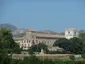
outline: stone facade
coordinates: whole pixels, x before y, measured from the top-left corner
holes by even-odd
[[[50,48],[52,48],[55,41],[61,38],[65,38],[69,39],[75,37],[77,37],[77,30],[75,29],[69,28],[71,29],[66,29],[65,31],[65,35],[60,35],[56,33],[49,33],[39,32],[31,29],[27,31],[25,36],[21,38],[14,38],[14,39],[20,46],[20,48],[22,48],[26,50],[28,49],[33,45],[40,43],[44,43],[48,46],[49,50],[53,50],[54,49],[55,51],[54,47],[53,49]]]
[[[52,33],[47,33],[35,31],[31,29],[32,30],[29,30],[27,31],[25,36],[21,38],[14,38],[14,40],[20,45],[20,49],[22,46],[22,48],[27,50],[27,48],[28,50],[30,46],[31,47],[33,45],[40,43],[44,43],[49,47],[53,47],[54,42],[59,38],[65,38],[64,35],[59,35],[55,33],[56,34]]]
[[[74,37],[78,37],[79,33],[78,35],[78,30],[74,28],[67,28],[69,29],[65,29],[65,38],[70,39]]]

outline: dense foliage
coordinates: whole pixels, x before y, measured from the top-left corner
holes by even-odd
[[[17,53],[20,49],[18,44],[13,40],[11,31],[6,29],[7,28],[2,28],[0,31],[0,50],[4,50],[8,52],[9,53]]]
[[[55,42],[54,45],[54,46],[58,46],[62,48],[68,52],[77,54],[81,54],[83,52],[82,47],[83,49],[83,43],[81,39],[75,37],[70,39],[69,40],[64,38],[65,39],[60,39]]]
[[[82,47],[83,52],[82,57],[85,58],[85,30],[81,30],[80,33],[79,37],[83,42],[83,49]]]
[[[44,59],[46,60],[41,60],[36,57],[36,56],[29,56],[31,57],[26,57],[22,60],[10,59],[10,61],[4,61],[6,62],[1,64],[7,64],[7,63],[10,64],[85,64],[85,62],[83,61],[79,61],[69,60],[65,61],[61,60],[53,60],[55,61]],[[9,62],[10,63],[8,63],[8,62]]]
[[[43,43],[39,43],[39,44],[34,45],[31,47],[30,48],[29,50],[28,50],[30,54],[34,52],[41,52],[41,49],[45,50],[44,51],[45,54],[48,50],[47,47],[48,46]]]
[[[18,44],[13,40],[11,31],[5,28],[2,28],[0,31],[0,64],[12,64],[12,53],[20,53],[21,49],[20,49]],[[9,54],[9,55],[8,56],[8,54]]]

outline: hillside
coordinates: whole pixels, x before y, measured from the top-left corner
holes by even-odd
[[[0,30],[2,28],[6,28],[12,31],[12,32],[18,29],[17,28],[17,27],[13,25],[6,23],[2,23],[4,24],[0,24]]]

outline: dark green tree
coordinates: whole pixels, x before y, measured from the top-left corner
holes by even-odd
[[[0,64],[11,64],[12,60],[12,56],[7,54],[8,53],[4,50],[0,50]]]
[[[79,38],[83,41],[83,47],[82,48],[83,52],[82,57],[85,58],[85,30],[80,30],[79,34]]]
[[[19,45],[16,43],[15,42],[12,37],[12,35],[11,31],[6,29],[7,28],[2,28],[0,31],[0,49],[4,49],[9,51],[7,52],[11,52],[15,50],[15,49],[18,50],[19,49]]]
[[[47,50],[47,45],[46,45],[43,43],[38,43],[40,44],[33,45],[29,50],[30,53],[37,52],[41,52],[41,50],[42,48],[45,52],[46,53],[48,49]]]
[[[75,37],[71,39],[70,40],[72,44],[73,50],[73,52],[77,54],[81,54],[83,52],[82,47],[83,47],[83,43],[81,39]]]
[[[11,31],[4,28],[3,27],[0,31],[0,64],[11,64],[12,60],[11,56],[12,58],[12,55],[10,54],[9,56],[8,53],[14,53],[19,52],[15,50],[17,50],[20,49],[18,44],[16,43],[15,42],[12,37],[12,35]]]
[[[79,36],[80,39],[84,42],[85,42],[85,33],[80,33]]]
[[[81,54],[83,50],[82,51],[83,44],[82,40],[78,38],[74,37],[74,38],[69,39],[71,40],[65,39],[61,39],[57,40],[54,44],[54,46],[58,46],[62,48],[67,51],[68,51],[72,52],[70,53]]]
[[[54,44],[52,45],[54,46],[58,46],[62,48],[67,51],[72,52],[72,43],[70,42],[71,41],[65,38],[62,39],[60,39],[56,40]]]

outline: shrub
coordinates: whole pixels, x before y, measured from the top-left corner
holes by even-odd
[[[75,57],[73,55],[69,57],[71,60],[75,60]]]

